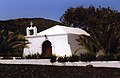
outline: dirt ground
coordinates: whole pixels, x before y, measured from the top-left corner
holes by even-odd
[[[100,67],[102,68],[96,67],[90,67],[74,66],[55,66],[39,65],[12,65],[4,64],[0,64],[0,78],[120,78],[120,69],[118,68],[106,68]]]

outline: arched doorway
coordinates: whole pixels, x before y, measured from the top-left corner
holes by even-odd
[[[49,58],[52,54],[52,45],[50,41],[48,40],[47,40],[43,42],[42,47],[42,54],[44,58]]]

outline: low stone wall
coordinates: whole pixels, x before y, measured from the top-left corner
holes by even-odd
[[[3,64],[35,64],[38,65],[36,64],[41,65],[52,65],[50,61],[50,59],[15,59],[13,60],[0,60],[0,63]]]
[[[41,65],[50,65],[63,66],[80,66],[93,65],[95,67],[109,67],[120,68],[120,61],[100,61],[86,62],[56,62],[52,63],[51,64],[50,59],[16,59],[12,60],[0,60],[0,63],[3,64],[28,64]]]
[[[56,62],[52,64],[54,65],[63,66],[80,66],[93,65],[95,67],[109,67],[120,68],[120,62],[118,61],[101,61],[103,62],[99,61],[95,61],[93,62],[70,62],[60,63]]]

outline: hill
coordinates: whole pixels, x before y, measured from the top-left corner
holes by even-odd
[[[55,21],[51,20],[42,18],[20,18],[18,19],[4,20],[5,21],[1,20],[0,23],[0,29],[6,29],[14,32],[17,31],[22,34],[26,35],[26,27],[29,27],[30,26],[30,22],[33,22],[33,26],[36,26],[38,28],[38,32],[39,32],[48,28],[52,26],[60,24],[59,25],[62,23]]]

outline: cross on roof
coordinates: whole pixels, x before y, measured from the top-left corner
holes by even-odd
[[[33,25],[32,21],[30,24],[31,28]]]

